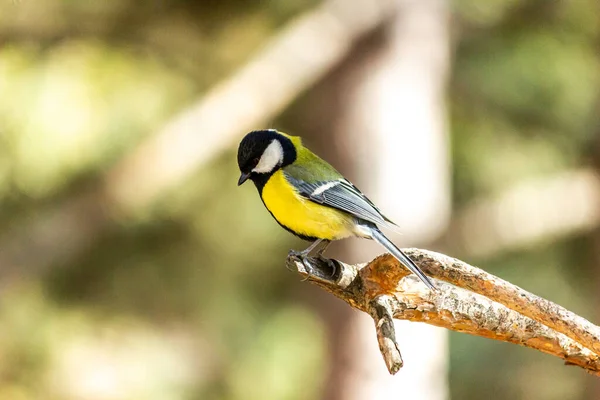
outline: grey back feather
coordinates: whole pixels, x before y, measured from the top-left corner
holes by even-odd
[[[284,174],[286,178],[297,190],[302,196],[316,203],[332,207],[350,214],[361,220],[367,221],[397,231],[399,230],[398,226],[382,214],[380,210],[357,188],[350,182],[343,178],[335,180],[316,181],[310,183],[296,177],[284,170]]]

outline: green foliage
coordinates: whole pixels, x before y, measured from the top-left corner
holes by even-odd
[[[596,133],[600,80],[600,56],[597,50],[598,36],[598,18],[591,18],[589,13],[598,13],[598,4],[590,2],[524,2],[496,1],[475,6],[468,0],[456,4],[459,17],[465,18],[464,35],[458,43],[450,92],[456,184],[455,198],[460,203],[479,194],[494,193],[523,179],[546,175],[580,162],[582,149],[592,141]]]

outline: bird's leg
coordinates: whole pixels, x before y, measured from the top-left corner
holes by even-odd
[[[331,260],[324,257],[323,254],[327,249],[331,243],[332,242],[328,240],[324,240],[324,245],[317,251],[316,255],[319,259],[327,264],[332,270],[332,272],[331,277],[335,276],[336,270],[337,270],[335,262]]]
[[[302,282],[306,281],[311,275],[312,266],[310,264],[306,257],[315,249],[320,247],[322,244],[323,240],[321,239],[317,239],[306,249],[304,251],[300,252],[302,262],[306,269],[307,273],[307,274],[306,278],[302,280]],[[319,249],[317,254],[321,253]]]
[[[307,257],[314,249],[319,247],[323,245],[322,241],[329,242],[322,239],[316,239],[309,247],[302,251],[290,250],[289,254],[296,257],[303,258]],[[318,254],[323,251],[320,250]]]
[[[317,249],[316,253],[316,257],[322,262],[328,265],[332,269],[331,277],[335,276],[336,270],[337,270],[335,262],[331,260],[324,257],[323,254],[327,249],[331,243],[331,241],[324,239],[317,239],[306,249],[300,252],[292,250],[291,249],[290,254],[294,256],[299,258],[302,262],[307,272],[307,277],[302,281],[306,281],[311,275],[312,266],[307,258],[311,252]]]
[[[307,259],[308,255],[314,250],[325,245],[325,247],[318,250],[316,255],[320,258],[323,251],[326,249],[330,242],[326,240],[322,239],[317,239],[307,248],[305,250],[301,251],[290,250],[290,254],[294,256],[299,258],[302,262],[307,272],[307,277],[303,281],[307,280],[311,274],[312,267]]]
[[[318,258],[323,258],[322,254],[325,252],[331,243],[331,241],[323,239],[322,242],[321,247],[317,252],[316,254]]]
[[[312,251],[322,246],[323,246],[324,239],[317,239],[306,249],[300,253],[305,257],[308,256]]]

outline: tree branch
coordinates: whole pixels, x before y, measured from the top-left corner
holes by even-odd
[[[309,280],[343,300],[355,308],[369,313],[374,318],[379,346],[389,372],[394,375],[403,365],[391,318],[422,322],[457,331],[525,346],[562,358],[569,365],[576,365],[593,374],[600,376],[599,327],[565,309],[505,281],[456,259],[437,253],[416,249],[406,249],[407,254],[429,275],[435,279],[440,291],[434,292],[427,289],[424,285],[389,254],[381,255],[367,264],[349,265],[336,260],[325,262],[321,259],[310,258],[302,259],[290,254],[286,263]],[[331,267],[331,262],[335,263],[335,272]]]

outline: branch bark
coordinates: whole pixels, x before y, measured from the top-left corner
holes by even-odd
[[[600,328],[558,305],[530,293],[512,284],[461,261],[442,254],[418,249],[407,249],[406,253],[429,275],[434,278],[441,291],[437,292],[430,291],[395,259],[386,253],[365,264],[349,265],[333,259],[336,268],[333,272],[329,263],[313,258],[300,259],[293,255],[288,256],[286,263],[307,279],[345,301],[353,307],[370,314],[374,319],[379,346],[389,372],[394,375],[403,365],[400,349],[396,341],[392,318],[421,322],[461,332],[529,347],[563,359],[567,365],[576,365],[595,375],[600,376]]]

